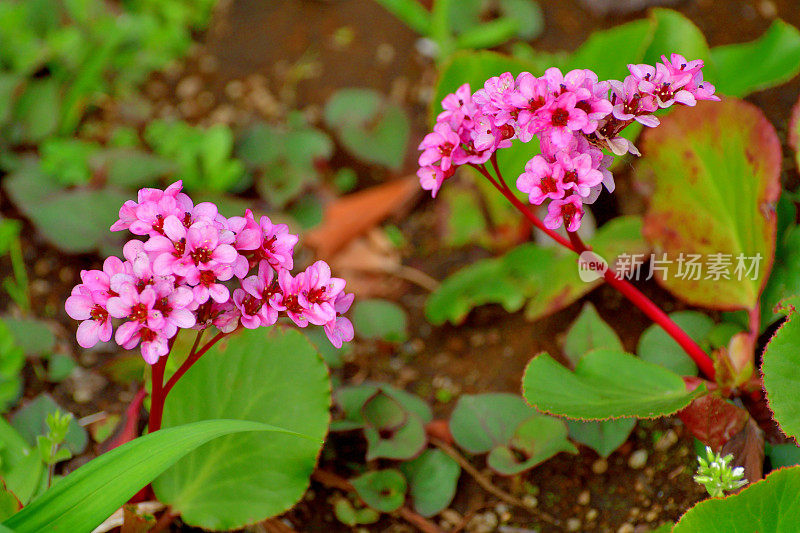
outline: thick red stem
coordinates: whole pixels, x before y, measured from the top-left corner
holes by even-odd
[[[626,280],[619,278],[613,270],[607,268],[603,275],[606,282],[619,291],[651,319],[662,327],[667,334],[671,336],[696,363],[703,374],[713,381],[715,373],[713,361],[696,342],[692,339],[653,302]],[[576,233],[568,232],[569,241],[555,232],[545,227],[543,222],[522,202],[515,196],[499,174],[499,170],[495,164],[495,170],[498,174],[498,180],[494,179],[484,166],[475,166],[498,190],[502,194],[533,224],[565,248],[579,254],[588,249]]]
[[[162,422],[165,394],[163,384],[165,369],[168,357],[162,355],[151,367],[152,384],[151,405],[148,428],[149,433],[159,430]]]

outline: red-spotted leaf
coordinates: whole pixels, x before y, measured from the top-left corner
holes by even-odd
[[[655,274],[658,281],[676,296],[692,304],[727,310],[753,308],[769,275],[774,256],[776,225],[775,207],[780,191],[781,146],[775,130],[758,108],[742,100],[726,99],[721,102],[701,102],[694,108],[679,108],[663,118],[661,126],[645,132],[641,146],[644,156],[637,167],[636,181],[650,199],[643,232],[665,269]],[[699,264],[699,270],[688,265],[692,259]]]
[[[724,498],[713,498],[701,502],[688,511],[675,526],[672,533],[692,533],[696,532],[711,533],[749,532],[774,533],[796,531],[800,512],[800,500],[797,496],[800,491],[800,467],[778,469],[764,479],[751,485],[738,493]]]
[[[586,354],[572,372],[544,352],[531,360],[523,378],[523,393],[528,403],[540,411],[573,419],[594,420],[624,417],[651,418],[668,415],[688,405],[691,400],[704,394],[707,390],[703,384],[689,392],[680,376],[658,365],[644,361],[621,351],[606,349],[597,349]]]

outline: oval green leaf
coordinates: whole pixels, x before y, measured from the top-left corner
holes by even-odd
[[[789,317],[776,332],[765,348],[761,369],[765,389],[769,406],[772,411],[774,419],[785,433],[796,440],[800,439],[800,383],[797,378],[800,374],[800,352],[798,348],[800,344],[800,321],[797,316],[796,307],[800,302],[799,298],[795,297],[785,304],[789,312]]]
[[[360,498],[368,505],[376,510],[388,513],[396,510],[404,504],[407,487],[406,478],[396,469],[386,469],[377,471],[368,472],[350,480]]]
[[[297,502],[307,488],[329,422],[330,384],[326,368],[313,347],[299,331],[271,328],[267,333],[262,330],[244,330],[208,351],[173,388],[165,404],[164,427],[171,427],[205,419],[224,418],[256,421],[283,427],[311,437],[303,440],[287,435],[242,434],[219,439],[200,448],[182,460],[152,483],[159,500],[170,505],[188,524],[214,530],[236,529],[285,511]]]
[[[462,448],[471,453],[486,453],[496,446],[508,444],[521,424],[535,413],[520,396],[506,393],[488,393],[475,395],[461,395],[451,416],[450,424],[450,431],[456,443]]]
[[[430,449],[423,452],[419,457],[401,464],[400,469],[406,477],[410,486],[410,494],[415,510],[423,516],[429,517],[437,514],[448,506],[455,495],[461,470],[457,462],[440,449]]]
[[[691,400],[707,392],[704,384],[689,392],[681,377],[655,364],[643,361],[629,354],[609,349],[598,349],[587,353],[572,372],[544,352],[530,361],[523,377],[523,393],[528,403],[540,411],[573,419],[592,420],[625,417],[650,418],[669,415],[689,404]]]
[[[640,338],[636,352],[641,359],[658,364],[680,375],[689,376],[697,375],[698,370],[696,365],[675,340],[671,337],[656,323],[647,328]],[[679,311],[668,315],[676,324],[696,342],[703,343],[707,338],[714,326],[713,321],[706,315],[697,311]]]
[[[694,305],[730,310],[754,307],[770,272],[775,248],[776,219],[775,207],[780,191],[781,146],[775,130],[757,107],[741,100],[727,99],[721,102],[700,102],[695,108],[681,107],[663,118],[660,127],[647,130],[643,136],[642,151],[645,155],[638,165],[636,178],[649,195],[649,205],[644,224],[644,235],[652,244],[663,269],[656,271],[656,279],[676,296]],[[692,257],[701,269],[689,267]]]

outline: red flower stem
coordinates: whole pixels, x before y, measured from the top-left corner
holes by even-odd
[[[161,356],[151,367],[152,386],[151,399],[151,406],[149,418],[148,429],[149,433],[159,430],[162,422],[165,394],[163,385],[164,373],[168,356]]]
[[[653,302],[626,280],[619,278],[612,269],[606,269],[603,275],[606,282],[620,292],[652,320],[661,326],[667,334],[671,336],[696,363],[703,374],[713,381],[715,373],[713,361],[696,342],[692,339]],[[519,200],[507,186],[501,187],[498,182],[505,184],[500,177],[496,182],[484,166],[473,166],[480,172],[529,220],[538,228],[543,231],[561,245],[579,254],[590,249],[581,240],[576,233],[568,232],[569,240],[565,239],[560,235],[545,227],[543,222],[524,204]],[[499,173],[499,169],[493,160],[495,171]]]
[[[220,340],[225,337],[227,333],[220,332],[204,345],[201,349],[196,351],[192,350],[187,358],[174,374],[170,378],[164,387],[164,397],[166,397],[177,382],[189,369],[196,362],[212,347]]]

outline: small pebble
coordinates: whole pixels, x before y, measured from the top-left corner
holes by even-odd
[[[653,522],[657,519],[659,514],[657,510],[655,509],[651,509],[645,516],[645,520],[649,522]]]
[[[596,519],[598,517],[599,513],[596,509],[592,508],[591,508],[586,512],[585,516],[585,520],[588,521],[592,521]]]
[[[488,512],[476,514],[468,523],[466,529],[470,533],[490,533],[496,530],[498,523],[497,517],[493,512],[489,511]]]
[[[217,71],[219,64],[218,60],[215,56],[206,54],[206,55],[201,56],[198,62],[198,66],[200,71],[206,74],[211,74]]]
[[[579,494],[577,499],[577,503],[584,506],[589,504],[590,502],[591,496],[589,491],[588,490],[584,490]]]
[[[677,433],[674,430],[670,429],[655,443],[654,447],[655,451],[662,452],[666,451],[676,443],[677,443],[678,439]]]
[[[580,519],[576,518],[569,518],[566,523],[566,530],[571,532],[575,532],[580,530],[582,524]]]
[[[455,527],[459,525],[462,520],[462,516],[456,511],[450,508],[441,511],[440,515],[443,521],[446,521],[450,527]]]
[[[633,524],[627,523],[624,524],[618,528],[617,533],[634,533],[635,528],[634,528]]]
[[[633,452],[630,456],[628,460],[628,466],[633,469],[639,469],[643,468],[646,464],[648,456],[647,450],[641,449]]]
[[[181,80],[176,87],[176,93],[180,99],[185,100],[191,99],[199,93],[202,87],[203,83],[201,78],[197,76],[190,76]]]
[[[530,494],[527,494],[522,497],[522,501],[527,507],[534,508],[538,506],[538,499],[534,496]]]
[[[592,471],[596,474],[601,474],[605,473],[608,469],[608,463],[606,459],[602,458],[596,460],[592,465]]]
[[[244,86],[242,80],[232,80],[226,84],[224,91],[227,96],[232,100],[236,100],[242,97],[244,93]]]

